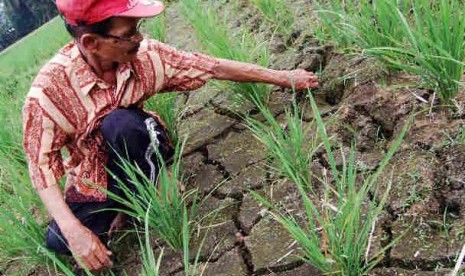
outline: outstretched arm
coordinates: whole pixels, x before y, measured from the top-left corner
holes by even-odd
[[[290,70],[275,70],[266,68],[253,64],[229,60],[223,59],[218,59],[218,63],[213,69],[213,78],[220,80],[227,80],[239,82],[259,82],[266,83],[288,88],[294,87],[297,90],[317,87],[318,83],[318,77],[313,72],[309,72],[302,69]]]

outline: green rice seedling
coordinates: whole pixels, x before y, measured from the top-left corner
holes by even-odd
[[[145,238],[143,242],[138,231],[137,232],[141,248],[142,262],[142,270],[141,275],[146,276],[156,276],[160,274],[160,267],[163,256],[164,248],[162,248],[157,258],[155,256],[150,240],[150,230],[149,219],[151,205],[149,204],[144,221],[144,226]],[[189,221],[187,208],[183,208],[182,224],[183,222],[182,230],[183,254],[184,272],[186,276],[198,276],[203,274],[203,271],[198,271],[198,264],[202,246],[207,235],[205,235],[195,257],[193,264],[189,262],[190,256],[189,247],[191,239],[190,221]]]
[[[156,16],[157,17],[151,19],[147,19],[144,25],[144,31],[148,33],[150,37],[155,39],[161,42],[166,42],[166,36],[167,32],[166,25],[166,16],[163,12],[163,14]]]
[[[150,238],[149,219],[151,204],[149,204],[145,217],[144,222],[145,239],[146,240],[142,241],[138,231],[137,233],[139,240],[141,250],[142,260],[142,267],[141,276],[158,276],[160,271],[160,266],[163,255],[163,248],[161,251],[157,259],[155,258],[153,250],[151,245]]]
[[[446,104],[457,95],[464,68],[465,46],[463,39],[465,32],[465,17],[463,13],[464,4],[457,0],[442,0],[432,3],[428,0],[415,0],[412,7],[413,20],[408,20],[398,8],[393,11],[402,19],[398,24],[404,29],[405,38],[408,42],[406,47],[402,41],[398,41],[398,45],[394,47],[381,47],[367,50],[367,54],[379,57],[392,67],[397,68],[419,75],[428,87],[438,92],[438,96]]]
[[[446,104],[457,95],[465,63],[465,46],[462,38],[465,34],[465,17],[462,12],[465,5],[458,0],[441,0],[433,3],[429,0],[401,1],[378,0],[346,1],[330,1],[316,1],[321,27],[317,33],[321,37],[335,41],[338,46],[347,47],[354,47],[368,56],[376,57],[385,63],[390,69],[401,70],[420,76],[427,87],[437,92],[439,97]]]
[[[183,227],[185,227],[183,217],[185,211],[187,214],[190,222],[195,218],[198,205],[197,198],[197,194],[195,190],[184,193],[179,192],[180,175],[179,172],[179,166],[182,151],[178,143],[173,163],[169,169],[161,157],[158,178],[155,186],[151,181],[138,167],[121,157],[121,167],[128,177],[126,182],[121,179],[117,179],[124,194],[124,197],[113,194],[108,192],[109,197],[122,204],[124,208],[117,210],[141,221],[146,217],[146,213],[149,208],[150,212],[148,218],[148,224],[158,237],[168,244],[172,249],[177,250],[183,249]],[[189,211],[186,211],[188,201],[190,202]],[[124,183],[129,182],[132,188]],[[190,227],[188,231],[193,231]]]
[[[294,17],[288,5],[285,1],[281,0],[250,0],[261,12],[266,20],[267,20],[274,24],[278,32],[279,33],[285,35],[290,34],[293,30]]]
[[[145,102],[145,108],[151,111],[155,111],[161,118],[165,122],[170,139],[173,144],[177,144],[179,140],[178,131],[177,133],[179,121],[180,112],[176,106],[177,93],[160,93],[153,96]]]
[[[220,58],[230,59],[238,61],[258,63],[266,68],[269,63],[269,54],[263,43],[257,42],[255,37],[245,30],[241,33],[233,33],[227,24],[227,20],[230,16],[227,13],[221,20],[218,16],[218,12],[215,9],[212,1],[209,1],[207,6],[203,4],[201,0],[181,0],[183,14],[194,29],[198,40],[207,52],[211,55]],[[268,102],[270,90],[268,85],[256,83],[228,83],[228,89],[234,93],[233,97],[240,102],[247,100],[256,105],[264,105]]]
[[[360,50],[376,47],[383,47],[397,45],[397,42],[391,38],[401,38],[405,35],[401,25],[399,15],[391,11],[396,8],[407,11],[409,6],[406,0],[391,1],[387,0],[360,0],[362,1],[351,0],[344,1],[332,0],[328,1],[314,1],[315,8],[321,22],[316,31],[317,36],[322,40],[332,42],[341,47],[355,47]]]
[[[308,189],[311,180],[298,174],[297,169],[291,166],[287,158],[290,141],[298,141],[294,147],[297,149],[301,143],[299,137],[294,137],[296,131],[287,131],[258,124],[250,128],[268,148],[274,157],[280,159],[274,169],[279,171],[295,184],[300,194],[305,213],[304,223],[288,214],[283,212],[258,194],[253,193],[256,198],[270,208],[274,218],[283,225],[300,246],[302,250],[303,259],[324,273],[344,275],[363,275],[373,268],[382,258],[386,249],[394,244],[397,240],[376,252],[371,253],[371,245],[376,222],[385,205],[390,187],[390,180],[384,193],[380,193],[379,186],[379,176],[399,146],[407,129],[408,123],[399,136],[391,146],[376,170],[372,173],[366,172],[360,176],[355,158],[355,151],[353,146],[348,157],[341,153],[343,159],[341,171],[337,167],[332,144],[313,98],[310,93],[310,99],[315,119],[317,139],[309,142],[312,146],[322,146],[325,150],[328,157],[329,171],[323,172],[323,178],[315,178],[323,187],[322,199],[313,189]],[[291,125],[299,121],[292,115],[287,115],[287,124]],[[312,157],[315,149],[303,149],[301,154]],[[274,137],[286,137],[286,139],[278,139]],[[300,128],[305,129],[301,121]],[[331,177],[324,176],[331,173]]]
[[[290,179],[299,179],[299,183],[302,183],[306,190],[310,188],[311,177],[309,168],[311,164],[313,155],[318,146],[318,142],[315,138],[309,141],[310,132],[315,124],[311,123],[305,126],[300,118],[297,104],[294,104],[293,112],[286,112],[286,123],[287,129],[283,129],[281,123],[276,120],[271,112],[265,107],[261,107],[260,111],[266,121],[262,122],[248,117],[246,119],[248,128],[253,132],[255,137],[267,147],[270,157],[277,162],[278,166],[270,168]]]

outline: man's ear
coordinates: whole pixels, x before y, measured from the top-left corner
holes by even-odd
[[[99,36],[95,34],[89,33],[85,33],[87,34],[83,34],[79,39],[79,42],[84,49],[89,52],[93,53],[99,49],[99,45],[100,41],[99,40]]]

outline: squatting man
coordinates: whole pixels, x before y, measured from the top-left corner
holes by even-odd
[[[157,115],[143,110],[144,101],[153,95],[160,92],[194,90],[204,85],[208,79],[227,80],[239,82],[261,82],[299,90],[317,86],[318,78],[311,72],[299,69],[290,71],[272,70],[251,64],[216,58],[197,53],[184,52],[155,40],[144,38],[139,30],[141,18],[152,17],[161,14],[165,6],[159,1],[137,0],[57,0],[56,4],[65,22],[66,28],[74,39],[60,50],[39,72],[28,93],[23,110],[24,149],[27,156],[31,180],[52,218],[47,230],[46,247],[59,253],[72,255],[90,270],[98,270],[112,267],[111,253],[107,248],[108,233],[121,226],[123,216],[114,211],[94,212],[101,209],[118,208],[118,204],[108,198],[102,189],[121,195],[118,182],[107,171],[111,171],[118,179],[126,179],[118,164],[118,156],[124,154],[139,166],[146,175],[155,181],[158,167],[157,158],[151,150],[151,137],[155,139],[163,158],[169,158],[174,153],[164,125]],[[63,193],[57,183],[67,173],[66,187]],[[68,153],[65,161],[61,154],[63,147]]]

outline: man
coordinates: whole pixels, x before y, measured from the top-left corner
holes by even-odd
[[[120,194],[117,181],[108,175],[107,169],[123,180],[124,176],[117,164],[118,154],[125,154],[155,181],[157,172],[156,158],[151,151],[150,139],[155,137],[159,150],[166,159],[173,153],[164,126],[157,116],[144,112],[141,108],[146,99],[158,92],[192,90],[200,87],[210,78],[243,82],[261,82],[288,87],[294,84],[297,90],[317,86],[317,78],[313,73],[302,70],[284,71],[271,70],[255,65],[182,52],[154,40],[144,39],[139,31],[140,18],[156,16],[163,11],[163,5],[158,1],[126,0],[57,0],[56,4],[74,41],[67,45],[41,69],[30,90],[23,110],[24,132],[24,146],[28,161],[32,182],[53,219],[48,228],[46,246],[60,253],[71,254],[91,270],[113,266],[109,257],[110,253],[104,244],[106,234],[118,220],[119,216],[113,211],[99,212],[94,211],[117,206],[97,186]],[[57,183],[67,171],[67,180],[64,197]],[[67,149],[69,158],[63,163],[61,150]]]

